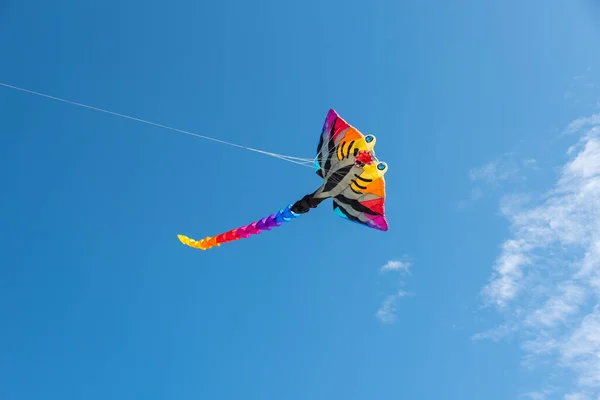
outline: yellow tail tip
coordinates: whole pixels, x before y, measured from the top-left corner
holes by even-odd
[[[186,236],[179,234],[177,236],[180,241],[184,244],[188,244],[190,239]]]
[[[206,245],[205,241],[197,241],[186,236],[179,234],[177,236],[181,243],[190,247],[191,247],[202,250],[206,250],[213,246],[206,246]]]

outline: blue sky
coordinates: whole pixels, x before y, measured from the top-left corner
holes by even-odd
[[[11,399],[332,399],[596,399],[600,393],[600,312],[596,307],[600,290],[600,145],[598,108],[600,9],[590,1],[458,2],[386,1],[229,2],[109,0],[93,4],[72,0],[23,2],[0,0],[0,82],[53,95],[233,142],[283,154],[312,158],[327,109],[334,108],[357,129],[378,136],[377,155],[386,162],[388,233],[369,230],[335,216],[328,203],[277,230],[203,253],[180,245],[177,233],[199,238],[228,230],[276,211],[319,186],[319,178],[310,170],[281,160],[0,87],[0,397]]]

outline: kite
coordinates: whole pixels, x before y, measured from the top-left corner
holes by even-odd
[[[376,138],[372,135],[364,135],[340,117],[332,108],[328,113],[322,130],[314,162],[316,174],[324,180],[318,189],[275,213],[249,224],[217,235],[199,240],[195,240],[183,235],[178,235],[179,240],[184,244],[197,249],[206,250],[224,243],[249,237],[279,226],[306,213],[328,198],[333,198],[333,210],[340,217],[376,230],[387,231],[388,227],[384,209],[385,195],[385,183],[384,176],[388,168],[387,164],[377,159],[374,149]]]

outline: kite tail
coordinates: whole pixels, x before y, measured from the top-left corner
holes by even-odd
[[[219,246],[223,243],[250,237],[250,235],[257,234],[265,230],[270,230],[274,227],[280,226],[284,222],[297,218],[301,214],[292,211],[293,204],[290,204],[285,208],[273,214],[247,225],[225,232],[213,237],[207,237],[198,241],[187,237],[183,235],[178,235],[179,240],[184,244],[197,249],[206,250],[215,246]]]

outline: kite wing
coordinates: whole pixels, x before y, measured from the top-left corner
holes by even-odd
[[[388,226],[385,214],[385,182],[384,175],[387,170],[387,164],[377,160],[374,149],[376,138],[372,135],[365,135],[349,124],[333,109],[328,112],[322,131],[315,160],[315,170],[317,174],[326,180],[331,180],[334,184],[341,179],[340,171],[344,171],[358,162],[363,168],[360,173],[355,173],[348,185],[341,193],[333,197],[333,207],[336,214],[351,221],[376,229],[386,231]]]
[[[328,113],[322,129],[315,159],[315,172],[321,177],[325,179],[330,172],[338,169],[338,164],[348,161],[352,161],[361,151],[371,151],[375,144],[375,137],[372,135],[365,136],[355,128],[347,123],[335,110],[331,109]]]
[[[382,172],[374,165],[370,165],[365,168],[365,173],[356,176],[351,185],[340,194],[333,198],[333,209],[336,214],[351,221],[379,230],[388,231],[388,225],[385,213],[385,181]]]

